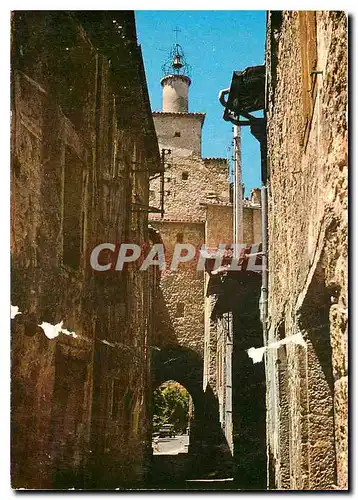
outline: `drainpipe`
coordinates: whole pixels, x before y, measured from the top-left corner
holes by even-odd
[[[226,385],[225,412],[226,412],[225,419],[225,431],[226,439],[232,455],[233,455],[233,432],[232,409],[232,366],[233,344],[233,316],[231,311],[227,315],[227,324],[226,347],[225,366],[226,380]]]
[[[234,255],[237,260],[238,256],[238,244],[243,242],[243,215],[242,192],[242,183],[241,160],[241,146],[240,141],[241,137],[241,133],[238,125],[234,125],[234,132],[233,136],[234,144],[234,183],[233,187],[234,215],[234,246]]]
[[[260,305],[261,313],[261,319],[263,327],[263,337],[264,345],[267,345],[267,320],[268,310],[267,306],[268,296],[268,261],[267,250],[268,252],[267,235],[268,220],[267,213],[267,185],[263,185],[261,189],[261,197],[262,219],[262,281]]]

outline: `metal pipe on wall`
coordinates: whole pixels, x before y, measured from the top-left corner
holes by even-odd
[[[227,332],[226,341],[225,370],[226,376],[225,378],[226,390],[225,413],[226,411],[225,420],[225,431],[226,439],[232,454],[233,454],[233,431],[232,408],[232,367],[233,345],[233,316],[231,311],[227,315]]]
[[[267,209],[267,185],[263,185],[261,189],[261,200],[262,222],[262,283],[261,290],[260,307],[261,319],[263,327],[263,336],[264,346],[267,342],[267,317],[268,311],[267,307],[268,295],[268,253],[267,230],[268,226]]]
[[[243,221],[242,182],[241,159],[241,132],[238,125],[234,125],[233,129],[234,151],[234,174],[233,193],[234,215],[233,240],[235,246],[234,251],[235,258],[238,258],[238,244],[243,242]]]

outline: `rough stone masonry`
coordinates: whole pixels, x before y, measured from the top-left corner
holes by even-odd
[[[290,345],[268,352],[266,369],[267,381],[267,431],[269,466],[269,487],[284,489],[345,489],[348,485],[348,353],[347,349],[348,287],[348,237],[347,78],[347,15],[343,12],[317,11],[272,11],[268,18],[266,49],[267,99],[266,105],[267,119],[269,278],[268,325],[270,342],[301,332],[306,340],[306,347]]]
[[[16,11],[12,18],[12,72],[11,265],[11,302],[22,312],[12,320],[11,353],[12,368],[11,373],[11,475],[13,487],[34,489],[111,488],[138,485],[145,478],[148,451],[151,452],[150,383],[149,346],[151,342],[152,277],[147,273],[133,270],[124,273],[96,274],[89,267],[89,255],[97,242],[130,240],[140,246],[149,242],[147,212],[139,210],[139,204],[148,204],[149,176],[159,170],[159,151],[150,110],[141,54],[137,44],[133,12]],[[39,325],[43,322],[57,324],[62,320],[65,328],[77,336],[62,335],[49,339]]]

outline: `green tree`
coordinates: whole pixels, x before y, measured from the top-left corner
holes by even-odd
[[[153,396],[153,430],[156,431],[164,424],[169,423],[174,425],[176,431],[185,430],[188,424],[189,400],[190,397],[188,391],[178,383],[174,381],[168,381],[155,390]]]

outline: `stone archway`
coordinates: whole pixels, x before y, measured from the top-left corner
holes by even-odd
[[[232,455],[219,422],[219,408],[217,398],[209,386],[205,392],[203,388],[203,360],[197,352],[182,346],[174,345],[155,349],[152,358],[153,390],[167,380],[175,380],[185,387],[192,397],[194,408],[194,417],[191,423],[189,451],[184,475],[186,479],[197,478],[226,478],[230,476],[232,465]],[[184,472],[181,470],[181,479]]]

